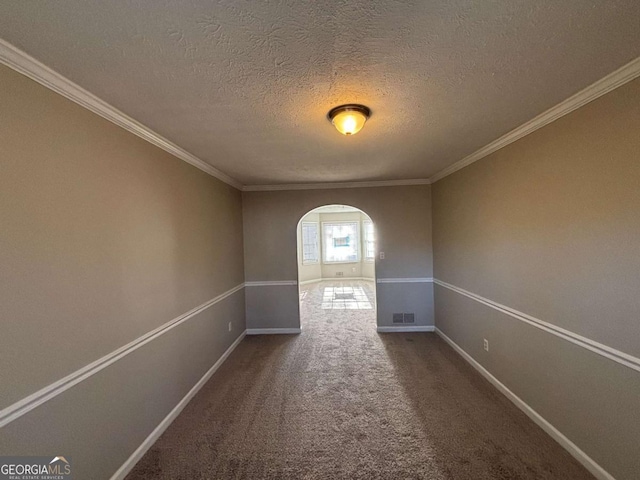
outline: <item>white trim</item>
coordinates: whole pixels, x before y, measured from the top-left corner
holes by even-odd
[[[90,377],[146,344],[162,335],[191,318],[242,289],[245,284],[241,284],[204,303],[184,314],[151,331],[110,353],[55,382],[20,400],[0,411],[0,429],[20,417]]]
[[[113,475],[110,480],[120,480],[124,479],[142,457],[177,417],[190,401],[207,382],[245,337],[246,331],[241,333],[237,339],[232,344],[204,375],[190,390],[182,399],[158,425],[143,442]]]
[[[231,186],[242,190],[242,186],[238,181],[173,143],[152,130],[71,81],[34,58],[4,40],[0,39],[0,62],[57,93],[141,138]]]
[[[640,56],[634,60],[544,112],[471,154],[430,177],[431,184],[485,157],[581,107],[632,80],[640,76]]]
[[[634,60],[600,80],[473,153],[437,173],[428,179],[319,183],[264,185],[243,185],[237,180],[180,147],[91,93],[11,44],[0,38],[0,62],[57,93],[184,161],[230,185],[243,191],[313,190],[318,189],[363,188],[394,186],[427,185],[435,182],[457,171],[573,111],[624,84],[640,76],[640,57]]]
[[[610,474],[537,412],[495,377],[471,356],[440,330],[436,327],[435,332],[494,386],[566,450],[578,461],[597,478],[601,480],[616,480]]]
[[[318,278],[314,279],[308,280],[300,282],[299,281],[299,285],[303,286],[304,285],[312,284],[313,283],[317,283],[323,281],[323,278]]]
[[[432,326],[396,326],[398,327],[390,326],[377,326],[377,333],[398,333],[421,332],[434,332],[436,327]]]
[[[285,280],[283,281],[255,281],[245,282],[245,287],[252,287],[273,286],[293,286],[298,285],[297,280]]]
[[[434,278],[434,283],[481,303],[523,322],[533,326],[586,349],[634,370],[640,371],[640,358],[638,358],[575,333],[516,310],[440,280]]]
[[[275,191],[298,190],[336,189],[349,188],[366,188],[377,187],[400,186],[423,185],[427,185],[432,182],[428,179],[411,179],[407,180],[372,181],[352,182],[315,183],[295,184],[263,185],[244,185],[242,191]]]
[[[378,278],[376,283],[431,283],[435,280],[431,277],[424,277],[420,278]]]
[[[247,335],[260,335],[281,334],[301,334],[301,328],[256,328],[254,329],[247,329],[246,331]]]

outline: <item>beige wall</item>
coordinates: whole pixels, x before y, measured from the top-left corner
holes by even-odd
[[[435,278],[637,357],[640,353],[640,114],[640,80],[635,80],[503,149],[433,184],[433,213]],[[437,285],[436,290],[436,325],[614,476],[619,479],[636,478],[640,467],[640,373]],[[482,338],[490,339],[490,352],[482,351]]]
[[[375,224],[378,251],[385,252],[385,260],[375,259],[376,278],[426,278],[432,276],[431,233],[431,194],[429,185],[319,190],[243,192],[243,213],[245,233],[245,276],[247,281],[291,281],[297,279],[296,228],[299,220],[309,211],[322,205],[339,204],[353,206],[367,213]],[[247,292],[247,323],[250,328],[298,328],[297,288],[288,286],[251,287]],[[391,325],[392,312],[415,312],[417,325],[433,325],[432,285],[428,283],[377,284],[378,325]],[[258,291],[267,287],[277,298],[267,305],[260,302],[266,296]],[[404,286],[402,299],[390,294],[400,285]]]
[[[243,282],[243,243],[241,193],[234,189],[4,66],[0,66],[0,146],[0,319],[0,408],[5,408]],[[88,470],[103,472],[106,479],[118,467],[244,330],[244,294],[241,290],[68,391],[4,427],[0,436],[0,452],[29,455],[45,452],[71,452],[77,478],[97,478]]]

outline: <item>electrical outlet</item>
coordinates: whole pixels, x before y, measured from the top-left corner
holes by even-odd
[[[228,329],[230,333],[232,330],[232,322],[229,322],[228,325]]]
[[[356,271],[356,267],[352,267],[352,273],[355,273]]]
[[[484,350],[488,352],[489,350],[489,343],[487,339],[483,339],[483,342]]]
[[[385,259],[385,253],[383,252],[379,252],[379,257],[382,261],[383,260]]]

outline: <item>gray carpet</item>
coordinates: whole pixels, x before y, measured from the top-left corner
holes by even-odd
[[[372,282],[325,282],[308,286],[302,293],[302,335],[247,337],[138,464],[126,479],[470,479],[593,479],[585,469],[478,374],[434,333],[378,334],[375,330]]]

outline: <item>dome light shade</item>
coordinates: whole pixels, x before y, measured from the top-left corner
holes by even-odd
[[[329,111],[328,118],[339,132],[348,136],[358,133],[363,127],[366,121],[370,116],[371,113],[369,108],[365,106],[356,104],[348,104],[336,107]]]

